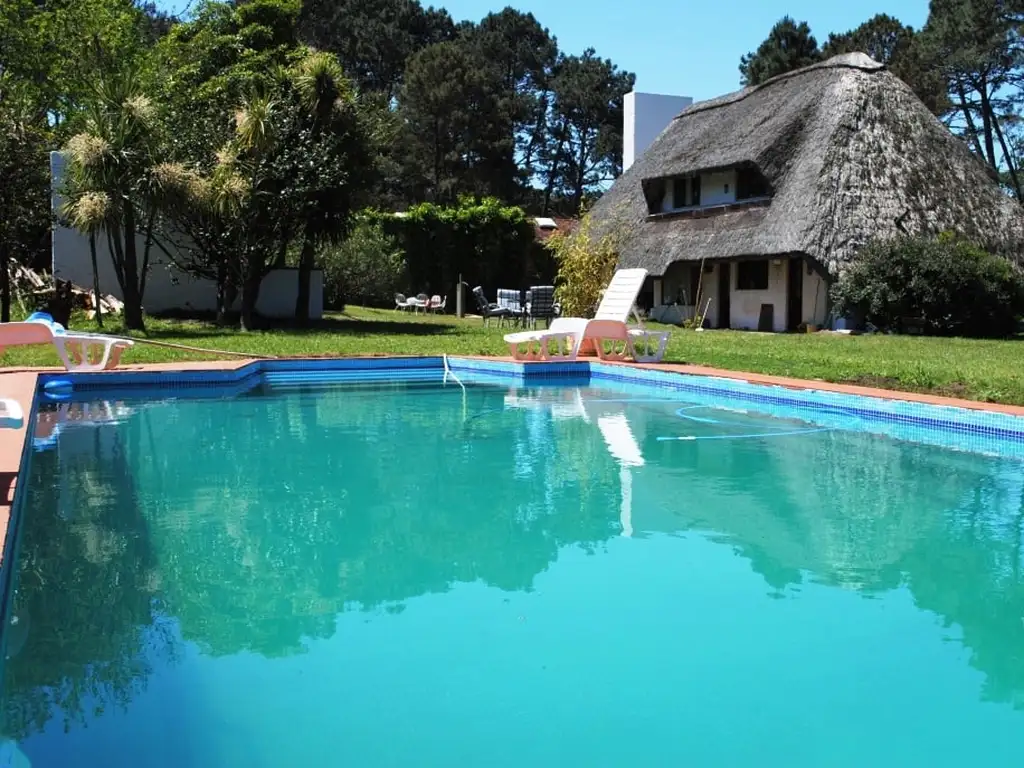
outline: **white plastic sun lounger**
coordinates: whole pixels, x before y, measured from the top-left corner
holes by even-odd
[[[99,371],[112,369],[118,365],[122,353],[134,344],[130,341],[103,335],[68,331],[44,313],[35,313],[25,321],[0,324],[0,355],[7,346],[42,344],[53,344],[58,356],[68,371]]]
[[[663,357],[669,334],[664,331],[652,331],[639,327],[630,328],[627,324],[631,316],[636,316],[635,303],[647,275],[647,270],[640,268],[618,270],[608,285],[594,318],[555,318],[547,330],[536,330],[509,334],[504,337],[513,358],[519,360],[573,360],[577,356],[585,339],[593,340],[598,356],[603,360],[621,361],[630,358],[637,362],[659,362]],[[604,344],[612,343],[612,349],[606,349]],[[616,344],[622,345],[618,352],[614,348]]]

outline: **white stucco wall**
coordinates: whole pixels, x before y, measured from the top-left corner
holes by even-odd
[[[757,330],[761,304],[774,304],[773,330],[779,332],[786,331],[787,268],[788,264],[786,259],[769,260],[769,282],[767,290],[737,290],[737,270],[734,264],[731,271],[730,327],[736,329]]]
[[[704,311],[704,308],[707,304],[708,299],[712,299],[707,311],[707,315],[705,321],[705,326],[709,328],[716,328],[718,324],[718,289],[720,271],[717,265],[711,265],[713,270],[709,272],[705,271],[702,277],[701,294],[701,302],[699,311]]]
[[[624,101],[623,151],[623,171],[628,170],[647,148],[671,122],[673,118],[694,102],[690,97],[634,92],[625,94]]]
[[[730,328],[738,330],[757,330],[761,304],[773,304],[773,331],[781,332],[787,331],[788,309],[788,259],[768,259],[769,282],[767,290],[737,290],[737,262],[730,263]],[[816,270],[808,274],[801,264],[803,271],[801,322],[823,326],[827,318],[827,305],[828,283]],[[706,327],[718,328],[721,306],[719,300],[719,282],[722,272],[722,264],[714,263],[711,272],[705,272],[702,277],[700,310],[710,297],[711,302],[706,319]],[[676,298],[678,285],[685,283],[689,262],[670,265],[663,277],[656,280],[661,286],[654,295],[670,305]]]
[[[802,320],[806,323],[812,323],[820,327],[824,325],[827,318],[828,298],[828,284],[817,271],[812,271],[810,275],[804,268],[802,292]]]
[[[143,302],[146,312],[156,314],[167,312],[211,312],[216,310],[216,286],[214,281],[194,278],[179,269],[155,246],[150,253],[150,271],[147,278]],[[52,235],[52,267],[55,278],[65,280],[87,289],[92,288],[92,268],[87,237],[75,230],[55,224]],[[257,304],[258,314],[270,318],[289,318],[294,316],[294,307],[298,288],[297,271],[293,269],[272,270],[264,279]],[[96,239],[101,292],[122,298],[105,236]],[[311,277],[310,317],[316,319],[323,316],[323,272],[315,269]],[[64,159],[60,153],[54,152],[50,156],[52,201],[56,212],[60,205],[60,189]],[[141,265],[144,238],[139,236],[136,240]]]
[[[736,173],[732,170],[702,175],[701,186],[701,206],[719,205],[736,202],[736,183],[735,185]]]

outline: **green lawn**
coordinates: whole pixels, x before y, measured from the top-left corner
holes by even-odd
[[[673,328],[666,360],[744,371],[876,386],[1024,405],[1024,341],[985,341],[892,336],[782,335],[724,331],[693,332]],[[309,330],[285,329],[245,334],[203,322],[149,319],[147,336],[149,340],[269,356],[329,356],[362,355],[505,354],[501,330],[494,324],[485,329],[480,319],[458,320],[451,316],[433,317],[354,307],[344,314],[333,314]],[[124,357],[129,363],[213,359],[217,356],[139,344]],[[51,365],[58,363],[51,347],[9,348],[0,360],[2,366]],[[77,329],[97,330],[93,324],[83,321],[72,323]],[[108,326],[107,332],[121,334],[121,329]]]

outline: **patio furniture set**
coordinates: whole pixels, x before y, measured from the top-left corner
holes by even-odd
[[[488,301],[481,286],[472,289],[478,310],[486,325],[492,319],[497,319],[499,326],[505,321],[514,326],[536,328],[538,321],[544,320],[546,327],[559,315],[559,307],[554,298],[554,286],[533,286],[527,290],[507,289],[498,289],[496,302],[492,303]]]
[[[446,308],[447,296],[443,297],[437,295],[429,296],[425,293],[421,293],[416,296],[407,298],[404,294],[395,294],[395,299],[396,309],[404,311],[409,310],[416,312],[420,311],[427,312],[444,313]]]

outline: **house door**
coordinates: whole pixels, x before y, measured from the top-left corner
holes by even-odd
[[[787,309],[787,330],[794,332],[803,321],[803,273],[804,259],[797,257],[791,257],[788,262]]]
[[[718,295],[718,327],[726,330],[730,327],[731,268],[730,262],[721,262],[719,266]]]

